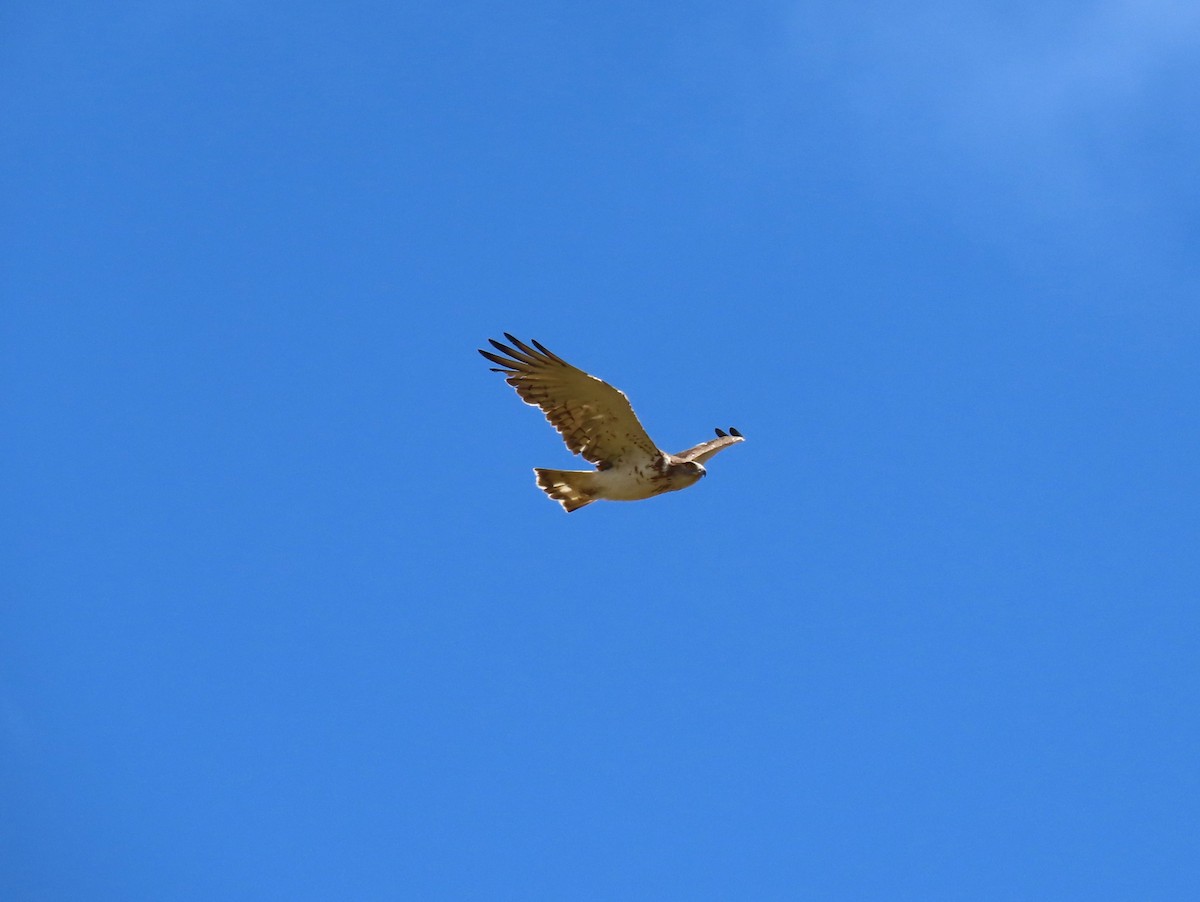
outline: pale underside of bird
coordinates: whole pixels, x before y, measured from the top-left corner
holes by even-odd
[[[504,356],[480,349],[479,353],[498,366],[491,370],[502,373],[526,403],[540,408],[562,437],[569,450],[597,466],[595,470],[580,471],[534,468],[538,486],[570,513],[597,500],[636,501],[687,488],[706,476],[705,462],[719,452],[744,440],[737,429],[715,430],[716,437],[677,454],[665,453],[653,442],[637,418],[624,392],[564,361],[535,340],[531,346],[505,333],[511,347],[489,338],[489,343]]]

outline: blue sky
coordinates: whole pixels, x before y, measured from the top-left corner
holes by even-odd
[[[117,9],[53,2],[9,4],[0,41],[3,223],[4,606],[0,643],[0,896],[25,900],[396,899],[1189,899],[1200,877],[1198,459],[1200,12],[1177,2],[991,4],[677,3],[127,3]],[[568,517],[533,486],[531,467],[573,465],[557,436],[474,352],[502,330],[535,339],[626,391],[659,444],[678,451],[731,424],[746,434],[696,488],[635,505],[597,504]]]

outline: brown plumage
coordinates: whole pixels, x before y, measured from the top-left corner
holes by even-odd
[[[596,471],[566,471],[535,468],[539,487],[569,512],[597,500],[639,500],[692,485],[706,474],[702,464],[721,450],[744,440],[735,428],[727,434],[718,429],[716,438],[675,455],[662,452],[644,430],[626,396],[613,386],[567,363],[535,340],[531,347],[505,332],[511,347],[489,338],[489,342],[501,355],[480,349],[478,353],[499,366],[492,369],[503,374],[524,402],[540,408],[571,450],[597,466]]]

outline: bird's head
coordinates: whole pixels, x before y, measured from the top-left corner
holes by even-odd
[[[695,461],[682,461],[675,465],[676,472],[685,478],[690,482],[696,482],[707,474],[706,468],[701,464]]]

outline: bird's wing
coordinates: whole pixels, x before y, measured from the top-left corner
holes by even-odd
[[[717,437],[680,453],[674,456],[685,461],[694,461],[702,464],[719,452],[733,445],[744,441],[744,437],[735,429],[731,429],[729,435],[719,429],[715,430]]]
[[[539,407],[561,435],[569,449],[603,469],[616,464],[658,459],[663,455],[638,420],[626,396],[614,387],[565,362],[535,340],[531,348],[506,332],[505,337],[516,347],[510,347],[489,338],[490,345],[507,356],[500,356],[481,349],[479,353],[502,368],[492,370],[505,374],[506,380],[526,403]]]

